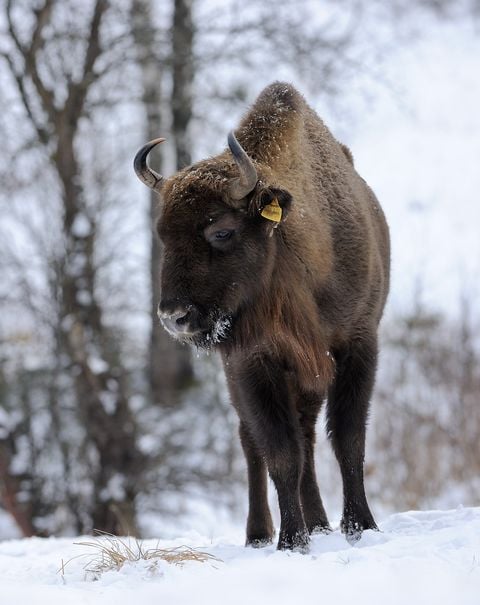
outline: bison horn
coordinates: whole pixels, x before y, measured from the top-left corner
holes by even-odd
[[[158,138],[150,141],[140,148],[134,159],[134,170],[139,179],[147,186],[155,191],[160,192],[164,181],[164,177],[157,173],[148,166],[147,157],[150,152],[156,145],[165,141],[165,138]]]
[[[232,130],[228,135],[228,144],[241,175],[237,178],[233,179],[230,185],[230,194],[233,199],[240,200],[253,190],[257,182],[257,171],[251,159],[242,147],[236,138]]]

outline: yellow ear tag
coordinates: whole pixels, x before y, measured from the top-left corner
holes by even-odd
[[[271,203],[265,206],[262,211],[261,216],[271,221],[279,223],[282,218],[282,210],[276,198],[274,198]]]

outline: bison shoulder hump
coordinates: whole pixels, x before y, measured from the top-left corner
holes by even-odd
[[[305,102],[301,94],[291,84],[277,81],[266,87],[260,94],[257,102],[263,105],[264,103],[270,106],[282,106],[286,109],[297,111],[301,109]]]

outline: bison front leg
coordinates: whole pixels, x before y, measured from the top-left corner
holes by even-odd
[[[264,459],[260,454],[248,429],[247,425],[241,421],[239,430],[241,441],[247,464],[248,476],[249,502],[249,509],[246,534],[246,544],[255,547],[261,547],[272,543],[274,534],[272,519],[268,504],[267,473],[267,467]]]
[[[300,497],[300,483],[303,471],[303,435],[286,385],[283,369],[270,360],[263,359],[250,371],[244,374],[243,387],[245,395],[243,412],[245,416],[249,432],[253,437],[258,450],[262,452],[266,460],[268,471],[275,485],[278,496],[281,520],[278,549],[294,549],[306,551],[310,542],[302,511]]]
[[[270,452],[268,459],[269,472],[274,482],[278,496],[281,520],[279,539],[277,549],[282,550],[288,549],[307,552],[309,543],[309,533],[306,527],[300,503],[299,477],[301,473],[301,458],[299,450],[293,443],[288,444],[288,438],[285,434],[284,446]]]
[[[316,476],[314,455],[315,441],[315,426],[318,414],[320,410],[323,398],[319,395],[304,394],[297,405],[300,415],[300,423],[303,431],[304,439],[304,465],[300,489],[303,508],[303,513],[307,528],[310,534],[323,532],[326,533],[331,530],[321,498]]]
[[[336,368],[336,378],[329,392],[327,412],[327,430],[340,467],[343,481],[344,502],[341,526],[349,542],[354,542],[360,539],[363,529],[378,529],[366,500],[363,473],[366,427],[370,396],[373,388],[376,365],[377,349],[375,336],[355,343],[347,348],[335,352]]]

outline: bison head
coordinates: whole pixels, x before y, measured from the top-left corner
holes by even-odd
[[[137,175],[146,185],[160,193],[163,204],[157,230],[163,245],[163,257],[161,275],[162,296],[158,309],[160,320],[169,333],[179,340],[203,347],[209,347],[232,336],[235,330],[235,322],[244,311],[253,305],[260,293],[268,287],[274,267],[278,243],[272,235],[274,228],[286,218],[291,202],[290,194],[274,184],[268,167],[254,163],[231,132],[228,138],[229,150],[218,156],[195,164],[166,179],[149,168],[146,157],[152,148],[165,139],[155,139],[140,149],[136,156],[134,164]]]

